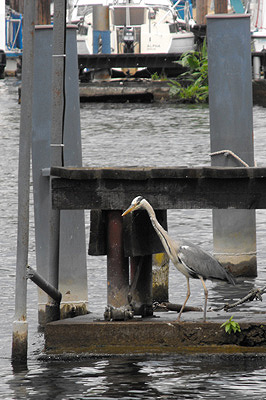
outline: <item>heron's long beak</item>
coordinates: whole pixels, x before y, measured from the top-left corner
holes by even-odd
[[[136,207],[136,205],[132,205],[124,212],[123,212],[122,216],[124,216],[133,211]]]

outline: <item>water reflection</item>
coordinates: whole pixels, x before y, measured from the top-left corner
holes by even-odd
[[[39,362],[29,366],[29,370],[22,371],[14,373],[14,377],[8,381],[10,397],[18,399],[26,398],[81,399],[158,399],[226,399],[233,396],[235,400],[249,398],[256,399],[262,399],[266,393],[266,381],[265,372],[266,360],[255,356],[247,359],[243,356],[238,356],[234,359],[229,357],[219,358],[218,364],[216,356],[210,357],[174,357],[168,357],[117,359],[89,359],[85,361],[73,362]]]
[[[225,360],[212,358],[207,359],[171,357],[163,357],[127,359],[90,359],[85,361],[47,362],[36,360],[36,356],[42,347],[42,337],[37,330],[37,289],[30,281],[28,287],[29,356],[27,368],[12,369],[10,361],[11,335],[14,306],[14,292],[17,201],[17,169],[20,107],[17,103],[17,80],[0,80],[0,139],[1,153],[0,164],[2,173],[0,177],[0,244],[1,248],[0,259],[1,312],[0,321],[0,399],[178,399],[226,399],[233,396],[235,400],[248,398],[257,399],[266,398],[266,365],[264,360],[256,357]],[[154,166],[209,165],[209,112],[207,107],[185,107],[163,104],[81,104],[81,118],[84,165],[92,166],[139,165]],[[168,217],[169,233],[174,237],[183,237],[200,245],[212,252],[212,223],[210,210],[169,210]],[[258,278],[246,280],[236,287],[208,282],[209,296],[209,306],[213,307],[238,298],[254,287],[265,285],[266,277],[264,266],[266,255],[265,237],[266,231],[266,210],[258,210],[257,218]],[[106,257],[88,257],[89,306],[91,311],[104,310],[106,303]],[[265,126],[266,109],[254,107],[255,152],[258,165],[265,164]],[[179,303],[186,297],[186,280],[171,265],[169,293],[171,301]],[[200,282],[192,279],[190,305],[202,305],[204,296]],[[33,216],[31,212],[30,246],[29,263],[35,267]],[[264,303],[254,302],[243,305],[240,309],[264,310]],[[87,218],[86,232],[88,239],[89,223]],[[200,290],[203,297],[197,297]],[[210,317],[215,319],[215,312]]]

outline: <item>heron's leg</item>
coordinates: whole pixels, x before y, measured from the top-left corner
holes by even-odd
[[[187,280],[187,295],[184,303],[182,307],[181,308],[180,313],[179,311],[178,317],[176,321],[179,322],[180,320],[181,315],[188,300],[190,296],[190,291],[189,278],[187,277],[186,276]]]
[[[203,321],[206,322],[206,318],[207,304],[208,295],[208,291],[203,278],[200,275],[199,277],[202,283],[204,290],[205,297],[204,310],[204,314]]]

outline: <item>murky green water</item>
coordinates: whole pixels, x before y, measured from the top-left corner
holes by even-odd
[[[43,343],[43,338],[37,327],[37,290],[33,283],[29,282],[28,289],[29,356],[27,369],[13,370],[10,360],[12,327],[14,308],[14,293],[16,254],[17,182],[19,120],[20,107],[17,103],[17,82],[14,78],[0,81],[0,147],[1,151],[0,200],[0,303],[0,399],[206,399],[247,399],[266,399],[266,361],[259,357],[240,357],[235,359],[210,357],[190,357],[97,358],[75,361],[46,361],[38,359]],[[139,165],[151,166],[210,165],[209,144],[208,108],[157,104],[81,104],[81,117],[84,165],[92,166]],[[169,230],[172,235],[187,238],[211,251],[212,247],[212,230],[211,213],[207,210],[169,210]],[[226,295],[231,298],[237,297],[241,291],[241,286],[244,292],[255,285],[265,285],[266,276],[265,269],[266,250],[265,241],[266,211],[257,211],[258,278],[246,280],[235,292],[229,292],[213,283],[209,283],[209,305],[221,303]],[[106,257],[88,257],[89,295],[89,306],[92,311],[104,310],[106,299]],[[256,158],[258,165],[265,165],[266,132],[265,127],[266,109],[254,107],[254,126]],[[171,266],[170,275],[170,301],[176,302],[185,296],[186,286],[185,280]],[[33,217],[31,212],[30,265],[35,266]],[[199,285],[193,281],[190,305],[198,305]],[[255,310],[264,310],[265,301],[245,306]],[[88,221],[87,217],[87,235],[88,239]]]

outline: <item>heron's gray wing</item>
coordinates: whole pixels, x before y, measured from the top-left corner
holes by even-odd
[[[213,256],[198,246],[188,241],[182,241],[179,245],[178,256],[183,265],[185,265],[191,277],[196,277],[201,276],[205,279],[214,279],[225,280],[229,282],[234,284],[234,280],[231,276]]]

